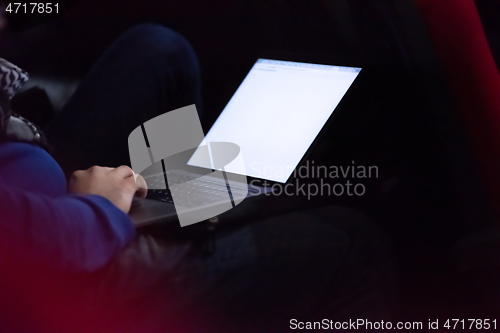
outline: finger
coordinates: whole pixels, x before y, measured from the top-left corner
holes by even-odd
[[[146,198],[148,192],[147,189],[140,187],[139,187],[135,195],[140,198]]]
[[[148,188],[147,184],[145,180],[142,176],[143,175],[138,174],[134,174],[134,178],[136,183],[139,187],[147,189]]]
[[[124,181],[127,185],[126,184],[127,189],[132,196],[136,196],[138,197],[145,198],[147,194],[147,189],[141,187],[137,185],[135,179],[134,181],[134,177],[130,177],[124,180]]]
[[[98,165],[94,165],[86,170],[82,171],[91,174],[106,174],[115,169],[114,168],[97,166]]]
[[[86,170],[85,171],[89,173],[95,173],[104,171],[104,168],[96,165],[95,165],[93,166],[92,166]]]
[[[136,193],[136,196],[143,198],[145,198],[147,195],[147,184],[144,179],[141,175],[136,174],[135,177],[135,182],[136,184],[139,188]]]
[[[71,176],[75,178],[77,178],[86,172],[87,171],[81,170],[77,170],[73,172]]]
[[[134,177],[135,174],[131,168],[127,166],[123,165],[121,166],[120,166],[111,171],[112,173],[116,173],[115,174],[123,179],[128,179],[126,178]]]

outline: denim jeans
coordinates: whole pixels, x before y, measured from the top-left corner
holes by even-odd
[[[84,277],[77,277],[81,291],[79,306],[74,320],[69,320],[72,331],[141,332],[240,332],[244,331],[271,332],[289,331],[292,318],[300,321],[366,319],[375,321],[390,319],[393,302],[394,272],[386,240],[375,224],[359,212],[339,207],[325,207],[310,210],[291,212],[285,215],[253,221],[238,228],[222,229],[216,232],[216,251],[209,256],[201,249],[198,235],[161,227],[139,230],[135,241],[118,257],[104,269]],[[75,170],[97,165],[113,167],[129,163],[127,137],[134,128],[153,117],[174,109],[195,103],[200,111],[200,77],[197,59],[189,43],[178,34],[166,28],[149,24],[131,29],[115,42],[90,72],[61,113],[46,129],[49,140],[55,148],[55,157],[68,175]]]
[[[82,170],[94,165],[109,166],[130,165],[127,139],[132,130],[146,121],[166,112],[195,103],[199,111],[201,107],[200,74],[198,61],[190,44],[180,35],[166,28],[149,24],[139,26],[130,30],[119,38],[106,52],[83,80],[75,93],[61,112],[44,130],[51,144],[55,149],[54,156],[67,174],[75,170]]]

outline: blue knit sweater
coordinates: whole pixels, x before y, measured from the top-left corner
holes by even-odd
[[[113,205],[109,200],[96,195],[80,196],[68,194],[66,180],[60,167],[45,150],[37,146],[23,143],[8,142],[0,144],[0,257],[7,256],[49,265],[55,269],[78,271],[93,271],[103,266],[108,262],[131,241],[135,234],[135,229],[128,216]]]

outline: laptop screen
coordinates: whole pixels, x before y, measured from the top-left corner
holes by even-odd
[[[244,163],[244,173],[248,176],[283,183],[287,181],[361,70],[361,68],[336,66],[266,59],[258,59],[206,136],[202,146],[208,142],[230,142],[239,145]],[[230,163],[223,168],[228,172],[241,174],[241,165],[234,165]],[[191,158],[188,164],[193,165],[195,159]]]

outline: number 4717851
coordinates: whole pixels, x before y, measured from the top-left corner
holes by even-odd
[[[59,3],[12,3],[12,2],[8,4],[7,9],[5,9],[7,13],[14,14],[20,13],[27,14],[33,14],[37,13],[40,14],[44,14],[59,13]]]
[[[486,330],[491,329],[496,330],[497,326],[496,319],[492,320],[488,319],[466,319],[468,320],[462,319],[448,319],[443,326],[447,329],[484,329]]]

